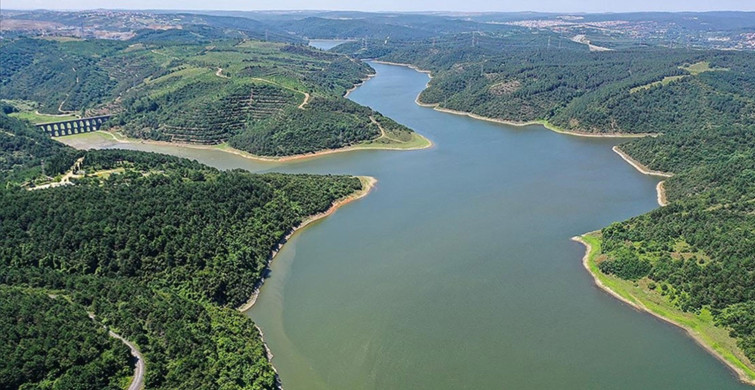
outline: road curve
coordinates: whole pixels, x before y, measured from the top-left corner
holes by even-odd
[[[144,377],[146,370],[145,368],[144,357],[135,345],[118,334],[108,329],[109,336],[119,340],[129,347],[132,354],[137,360],[132,381],[127,390],[140,390],[144,388]],[[96,320],[94,314],[90,312],[89,316],[92,320]]]
[[[137,360],[132,381],[127,390],[140,390],[144,388],[144,382],[145,366],[144,359],[140,351],[136,347],[136,346],[121,336],[109,330],[109,336],[118,339],[130,348],[131,353]]]

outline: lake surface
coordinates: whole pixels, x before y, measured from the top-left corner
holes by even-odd
[[[373,64],[378,74],[349,96],[426,135],[435,145],[431,149],[416,151],[355,151],[284,164],[256,162],[218,151],[143,144],[119,144],[100,140],[99,147],[117,147],[164,152],[195,159],[218,168],[242,168],[257,172],[269,171],[371,175],[380,181],[370,195],[295,234],[275,259],[256,306],[248,313],[262,328],[286,390],[337,389],[750,389],[737,381],[733,374],[680,330],[646,314],[639,313],[596,288],[581,264],[584,248],[569,238],[656,208],[655,179],[638,173],[610,149],[622,140],[580,138],[557,134],[539,126],[511,127],[443,113],[414,105],[414,98],[426,85],[428,76],[403,67]]]
[[[351,41],[349,40],[343,40],[321,39],[313,39],[309,41],[309,45],[322,50],[329,50],[334,47],[339,45]]]

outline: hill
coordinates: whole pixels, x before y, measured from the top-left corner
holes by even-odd
[[[301,45],[226,38],[213,35],[214,27],[191,26],[181,29],[143,31],[127,42],[93,40],[65,42],[23,38],[0,43],[0,49],[9,54],[1,57],[0,96],[9,105],[33,107],[13,115],[35,117],[35,110],[53,120],[49,115],[68,114],[93,115],[107,113],[116,114],[110,124],[129,136],[164,141],[215,145],[226,142],[234,147],[256,155],[285,156],[373,143],[402,147],[401,137],[381,138],[382,129],[396,134],[411,133],[409,129],[385,118],[380,114],[343,98],[345,92],[374,72],[369,66],[341,55],[327,53]]]
[[[0,294],[15,298],[12,306],[3,305],[7,315],[31,319],[23,328],[30,336],[19,335],[10,323],[1,323],[0,344],[8,348],[23,342],[25,352],[0,367],[0,387],[6,388],[43,381],[61,384],[97,376],[90,384],[102,388],[121,382],[129,365],[122,345],[114,343],[99,331],[87,335],[87,348],[68,353],[73,361],[40,362],[35,352],[44,346],[49,357],[70,349],[78,334],[108,326],[138,346],[146,360],[146,387],[170,389],[183,387],[273,389],[277,380],[254,322],[234,309],[250,299],[266,269],[272,251],[298,225],[308,217],[326,211],[336,201],[364,189],[356,177],[270,174],[256,175],[241,171],[220,171],[189,160],[157,154],[117,150],[100,151],[74,152],[77,172],[69,185],[31,190],[13,184],[24,164],[2,173],[0,197]],[[24,122],[4,118],[2,132],[28,141],[14,150],[2,149],[2,157],[18,153],[31,156],[65,154],[71,150],[55,142],[55,151],[34,142],[33,131]],[[52,335],[46,324],[37,322],[48,317],[62,332]],[[87,319],[86,311],[93,312],[101,326]]]

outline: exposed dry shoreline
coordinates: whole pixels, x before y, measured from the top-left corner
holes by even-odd
[[[603,290],[622,302],[637,310],[651,315],[659,319],[682,329],[700,346],[723,363],[736,374],[740,381],[746,384],[755,385],[755,380],[751,379],[743,370],[727,360],[711,347],[702,340],[698,333],[680,323],[659,314],[649,309],[641,303],[632,302],[622,296],[608,287],[604,285],[597,275],[591,270],[589,262],[593,247],[580,236],[576,236],[571,239],[585,246],[585,255],[583,256],[582,263],[587,272],[591,275],[596,286]]]
[[[621,150],[618,146],[614,146],[612,150],[628,163],[640,172],[646,175],[665,177],[672,177],[673,174],[665,172],[655,171],[650,169]],[[657,200],[658,204],[663,207],[668,204],[664,185],[665,181],[660,181],[656,186]]]
[[[346,98],[354,91],[359,87],[361,86],[367,81],[376,76],[376,72],[371,74],[367,75],[368,76],[360,80],[360,82],[356,84],[351,88],[347,90],[343,97]]]
[[[258,326],[255,321],[254,326],[259,333],[261,342],[264,347],[266,352],[266,356],[274,372],[275,372],[276,388],[280,390],[283,390],[282,382],[276,368],[272,363],[274,356],[272,352],[265,341],[264,336],[262,329]]]
[[[375,186],[378,180],[373,177],[365,176],[358,176],[363,186],[362,190],[356,192],[344,198],[335,201],[327,211],[313,215],[305,219],[278,243],[277,247],[273,250],[266,266],[268,269],[270,264],[286,242],[297,232],[314,222],[324,218],[334,213],[341,207],[351,202],[365,197]],[[238,311],[245,312],[252,308],[256,302],[259,294],[260,288],[264,282],[264,278],[258,282],[250,299],[243,305],[238,308]]]
[[[649,175],[665,177],[671,177],[674,175],[671,173],[664,172],[652,170],[633,158],[623,151],[617,146],[613,146],[612,150],[624,159],[628,163],[640,172],[644,174]]]
[[[645,308],[635,303],[628,300],[603,284],[601,280],[592,272],[589,266],[589,258],[592,250],[592,246],[580,236],[571,237],[571,240],[578,242],[586,247],[585,254],[582,259],[582,264],[587,271],[593,278],[595,285],[597,286],[619,300],[640,311],[646,311],[660,318],[663,318],[649,311]],[[667,319],[663,319],[668,321]]]
[[[419,100],[419,95],[416,99],[416,103],[424,107],[430,107],[437,111],[458,115],[467,116],[471,118],[496,123],[519,127],[534,125],[541,125],[547,129],[562,134],[572,136],[592,138],[640,138],[654,135],[647,133],[636,134],[616,133],[603,133],[599,134],[582,132],[562,129],[546,121],[542,120],[529,121],[523,122],[511,121],[481,116],[476,114],[440,107],[438,103],[433,104],[423,103]]]
[[[433,78],[432,74],[433,73],[429,70],[422,69],[414,65],[406,63],[399,63],[387,61],[377,60],[373,59],[367,61],[372,62],[388,65],[402,66],[410,68],[421,73],[425,73],[428,74],[431,79]]]
[[[420,106],[432,108],[437,111],[456,115],[467,116],[471,118],[496,123],[520,127],[532,125],[541,125],[550,130],[559,133],[573,136],[597,138],[639,138],[649,136],[655,136],[658,134],[648,133],[629,134],[623,133],[605,133],[597,134],[563,129],[543,120],[525,121],[525,122],[505,120],[483,116],[464,111],[455,110],[441,107],[439,103],[425,103],[420,100],[420,94],[415,99],[415,103]],[[371,62],[382,64],[408,67],[422,73],[428,74],[431,80],[433,77],[432,72],[428,70],[422,69],[412,64],[391,62],[378,60],[368,60]]]
[[[664,188],[665,181],[660,181],[656,186],[657,197],[657,201],[659,205],[663,207],[664,206],[668,205],[668,200],[667,202],[665,187]]]
[[[417,133],[417,134],[428,141],[426,145],[415,147],[406,147],[386,145],[374,144],[354,145],[337,149],[330,149],[322,150],[317,152],[280,157],[268,157],[256,155],[228,146],[222,147],[215,145],[204,145],[178,142],[174,142],[150,140],[129,138],[121,136],[120,138],[114,131],[97,131],[111,136],[115,141],[120,143],[143,144],[163,146],[171,146],[203,150],[215,150],[237,155],[252,160],[262,162],[287,162],[308,159],[336,153],[341,153],[365,150],[387,150],[406,151],[426,149],[433,146],[433,142]],[[66,143],[64,136],[61,142]],[[69,143],[69,146],[76,146]]]

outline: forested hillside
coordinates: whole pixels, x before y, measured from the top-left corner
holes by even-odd
[[[236,37],[229,37],[229,31],[202,25],[162,31],[144,30],[128,41],[85,40],[57,41],[23,38],[0,42],[0,97],[13,112],[13,105],[37,108],[15,109],[15,115],[54,121],[59,114],[82,115],[115,114],[109,126],[129,136],[164,141],[213,145],[227,142],[232,146],[257,155],[282,156],[369,143],[379,138],[381,132],[370,118],[380,114],[342,98],[345,92],[373,72],[369,66],[341,55],[323,52],[303,45],[256,41],[245,38],[241,29]],[[213,17],[214,23],[239,24],[238,18]]]
[[[29,388],[42,389],[69,389],[114,390],[123,388],[123,384],[133,372],[129,364],[130,355],[127,347],[118,340],[108,337],[107,330],[89,318],[84,306],[68,301],[62,297],[37,291],[21,289],[0,285],[0,340],[0,352],[4,357],[0,362],[0,387],[7,389]]]
[[[752,113],[755,109],[755,53],[689,50],[661,48],[638,48],[601,52],[588,52],[586,46],[567,41],[558,36],[536,36],[519,34],[511,36],[483,36],[475,38],[467,34],[445,38],[436,42],[383,44],[373,42],[365,48],[354,43],[342,45],[336,50],[352,53],[360,57],[413,64],[433,72],[434,79],[420,97],[421,102],[446,108],[513,122],[546,121],[556,127],[571,131],[593,133],[671,133],[681,128],[709,128],[721,123],[754,123]]]
[[[83,320],[87,310],[139,347],[146,359],[146,383],[148,388],[275,388],[276,377],[254,324],[234,308],[247,301],[260,281],[271,252],[291,230],[309,216],[327,210],[333,202],[363,188],[358,177],[267,174],[256,175],[241,171],[219,171],[190,160],[150,153],[108,150],[104,151],[73,152],[75,158],[84,157],[79,169],[87,173],[71,185],[32,191],[10,184],[15,176],[4,171],[0,191],[0,285],[41,292],[35,296],[20,295],[14,306],[2,308],[34,319],[56,314],[61,332],[56,339],[42,325],[24,326],[27,332],[39,331],[28,336],[19,335],[8,323],[0,334],[0,343],[8,348],[23,341],[41,347],[71,348],[67,338],[94,324]],[[28,352],[2,367],[0,388],[17,387],[13,384],[64,381],[96,375],[102,389],[124,375],[124,349],[95,334],[90,349],[82,351],[81,357],[59,366],[34,361],[36,352]],[[30,141],[13,153],[35,156],[37,144]],[[41,304],[61,313],[32,314],[31,310]],[[3,127],[2,131],[21,138],[25,131]],[[67,147],[56,145],[60,153],[68,153]],[[47,293],[60,297],[55,300],[45,298]],[[14,126],[23,126],[22,122],[7,120]],[[12,372],[14,367],[25,367],[21,372]]]
[[[64,172],[69,169],[75,160],[77,152],[56,141],[37,129],[29,126],[26,122],[0,114],[0,175],[4,178],[2,182],[24,183],[41,177],[42,175],[55,176]]]
[[[717,324],[728,328],[749,360],[755,362],[755,319],[753,315],[755,306],[755,126],[718,125],[711,129],[690,130],[686,133],[635,140],[621,148],[653,169],[676,172],[665,184],[670,205],[647,214],[602,229],[603,252],[608,258],[600,264],[601,271],[631,280],[651,280],[650,289],[666,297],[669,302],[680,309],[697,313],[708,309]]]

